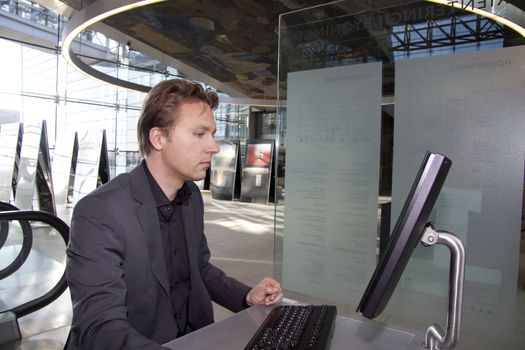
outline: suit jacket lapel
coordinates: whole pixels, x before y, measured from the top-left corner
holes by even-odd
[[[140,203],[136,211],[137,217],[143,231],[149,254],[149,262],[155,275],[165,292],[169,297],[169,282],[166,264],[162,244],[160,227],[156,207],[143,166],[142,164],[130,172],[132,197]]]

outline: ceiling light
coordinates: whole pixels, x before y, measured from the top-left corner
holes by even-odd
[[[134,90],[148,92],[150,87],[134,83],[107,75],[93,68],[81,60],[72,50],[72,44],[79,34],[94,24],[114,15],[130,10],[144,6],[165,1],[167,0],[144,0],[140,1],[124,0],[117,0],[115,1],[96,1],[74,15],[67,24],[64,30],[64,36],[62,48],[62,53],[67,62],[76,69],[84,74],[107,83]]]

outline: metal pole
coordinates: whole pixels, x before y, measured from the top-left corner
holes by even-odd
[[[465,257],[465,251],[463,243],[454,234],[444,231],[435,231],[432,226],[427,226],[422,236],[421,243],[425,246],[430,246],[436,244],[441,244],[446,246],[450,251],[451,255],[449,277],[449,299],[447,319],[445,330],[435,323],[427,329],[425,340],[425,347],[431,350],[441,349],[444,345],[446,349],[453,349],[457,344],[460,336],[462,313],[462,306],[464,283]]]

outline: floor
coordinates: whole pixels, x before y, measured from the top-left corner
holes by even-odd
[[[274,250],[274,206],[214,200],[206,199],[205,222],[208,241],[212,254],[212,262],[234,277],[252,286],[265,276],[273,274],[272,265]],[[21,269],[15,274],[0,281],[0,312],[44,293],[59,279],[63,272],[65,259],[64,252],[64,243],[59,236],[43,224],[33,223],[34,233],[33,250]],[[19,320],[20,329],[23,337],[21,341],[0,346],[0,350],[55,350],[62,349],[68,332],[71,319],[71,306],[69,294],[67,290],[60,298],[50,305]],[[523,333],[525,310],[525,246],[522,246],[517,308],[520,319],[516,320],[515,326],[522,329],[518,332]],[[11,260],[5,258],[9,255],[13,256],[18,253],[20,242],[19,235],[10,233],[0,255],[0,269],[4,268]],[[476,343],[476,339],[463,336],[461,349],[481,348],[486,349],[495,348],[516,350],[521,347],[503,347],[499,344],[483,346],[470,346]],[[216,321],[228,317],[232,313],[218,305],[214,305]],[[70,208],[59,208],[59,216],[68,222]],[[303,300],[288,291],[286,297],[294,299]],[[411,329],[410,325],[405,326]]]
[[[250,285],[257,283],[264,277],[272,274],[273,246],[273,231],[274,209],[273,205],[252,204],[237,202],[219,201],[206,199],[205,218],[206,232],[210,249],[212,253],[212,262],[234,277]],[[0,311],[9,309],[44,293],[55,284],[63,273],[65,264],[64,243],[58,235],[43,224],[33,223],[34,234],[33,250],[21,268],[14,274],[2,280],[0,287]],[[0,346],[0,350],[37,350],[49,350],[62,349],[68,332],[71,319],[71,305],[69,292],[65,291],[59,299],[42,309],[18,320],[23,340]],[[15,234],[19,228],[13,226],[0,256],[0,270],[12,261],[5,257],[17,255],[21,246],[20,234]],[[215,319],[219,320],[229,316],[231,312],[214,304]],[[69,222],[69,208],[58,208],[58,214],[64,221]]]

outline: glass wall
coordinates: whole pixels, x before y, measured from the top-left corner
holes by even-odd
[[[304,302],[337,304],[339,314],[360,318],[355,311],[398,217],[426,150],[447,155],[454,163],[429,220],[439,229],[455,233],[465,245],[467,254],[460,349],[521,349],[525,347],[525,265],[523,209],[525,142],[522,135],[525,128],[525,78],[523,71],[525,40],[520,34],[496,21],[473,13],[471,8],[457,9],[424,1],[390,1],[387,8],[379,2],[338,1],[325,5],[282,15],[280,19],[279,74],[281,112],[286,105],[287,116],[281,118],[279,159],[286,167],[284,198],[276,203],[275,275],[282,280],[287,297]],[[449,256],[445,247],[417,247],[385,311],[372,322],[385,323],[423,332],[433,323],[444,325],[447,312]],[[386,214],[391,207],[390,219]]]
[[[0,7],[0,16],[6,20],[16,21],[30,31],[35,30],[51,34],[47,40],[18,40],[0,39],[0,49],[3,53],[0,58],[0,73],[3,78],[0,82],[0,123],[17,122],[36,124],[43,120],[47,121],[49,145],[53,149],[59,138],[72,138],[75,132],[82,133],[88,130],[97,129],[106,130],[111,176],[128,170],[140,161],[136,136],[137,120],[145,94],[110,85],[86,76],[69,66],[62,57],[56,43],[60,42],[61,32],[67,19],[55,15],[40,5],[30,1],[3,1]],[[164,79],[180,77],[176,70],[129,48],[125,43],[120,43],[91,30],[87,30],[80,35],[83,59],[94,62],[94,68],[115,77],[151,87]],[[217,139],[245,139],[248,132],[249,107],[229,104],[221,104],[216,112],[218,130]]]

